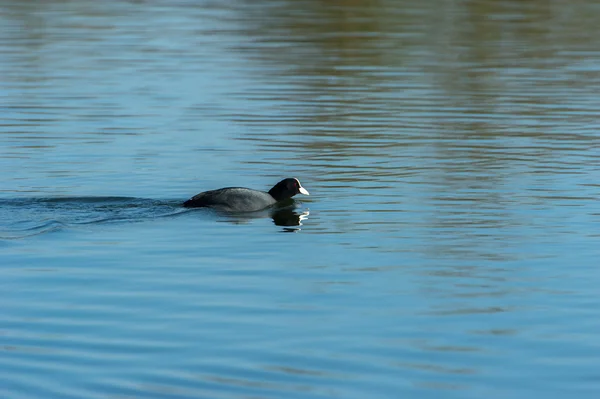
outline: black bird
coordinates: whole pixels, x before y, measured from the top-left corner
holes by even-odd
[[[183,206],[188,207],[208,207],[224,211],[237,212],[249,212],[261,210],[271,206],[277,203],[291,198],[297,194],[309,195],[308,191],[302,187],[298,179],[294,178],[286,178],[278,183],[267,192],[238,187],[231,187],[208,191],[200,193],[188,200],[184,202]]]

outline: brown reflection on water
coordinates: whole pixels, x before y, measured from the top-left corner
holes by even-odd
[[[538,1],[458,2],[430,2],[426,3],[373,1],[297,2],[270,2],[270,7],[246,7],[239,12],[242,31],[250,40],[238,49],[261,67],[253,70],[262,86],[251,93],[241,93],[268,105],[256,113],[237,116],[237,121],[245,124],[286,125],[280,132],[288,137],[257,133],[249,135],[264,151],[277,150],[279,143],[306,152],[315,159],[328,162],[332,173],[336,174],[336,161],[361,156],[355,163],[365,165],[365,157],[376,157],[384,160],[370,169],[375,178],[384,163],[393,163],[395,157],[413,158],[411,146],[424,149],[436,162],[433,173],[441,173],[439,180],[486,182],[494,186],[515,165],[544,166],[560,152],[583,151],[597,140],[581,129],[590,119],[598,102],[582,82],[592,77],[597,83],[600,71],[591,69],[584,77],[570,73],[582,59],[570,55],[572,51],[597,51],[600,35],[580,34],[599,30],[587,13],[598,12],[585,2],[576,7]],[[566,12],[582,18],[583,26],[563,19]],[[567,124],[571,129],[551,131],[558,124]],[[484,178],[475,174],[483,168],[491,172]],[[401,178],[401,168],[393,168],[391,173]]]
[[[528,234],[542,235],[539,210],[552,213],[557,201],[548,200],[545,195],[571,196],[577,185],[567,176],[599,163],[598,136],[593,132],[594,116],[600,104],[596,92],[600,82],[600,68],[586,59],[600,52],[600,29],[591,16],[600,17],[600,10],[590,2],[571,4],[540,1],[396,2],[382,1],[352,1],[264,2],[265,8],[249,4],[238,11],[240,32],[248,39],[236,47],[250,63],[257,83],[236,93],[253,104],[239,113],[227,116],[248,129],[240,138],[249,141],[265,154],[270,167],[289,161],[276,155],[284,149],[298,168],[318,182],[317,191],[332,191],[332,185],[365,201],[354,203],[373,214],[369,221],[356,221],[352,226],[386,224],[391,219],[376,216],[378,211],[414,211],[424,207],[430,208],[421,226],[430,230],[432,245],[426,250],[434,256],[467,259],[485,258],[504,261],[517,257],[504,249],[532,239]],[[415,203],[406,203],[403,194],[408,191],[421,193],[412,196]],[[592,198],[584,195],[572,202],[587,203]],[[556,218],[557,226],[565,220]]]

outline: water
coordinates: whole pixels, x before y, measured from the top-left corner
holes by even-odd
[[[596,397],[600,386],[600,331],[598,294],[600,137],[598,120],[600,76],[600,8],[592,1],[411,2],[407,1],[120,2],[70,1],[25,2],[0,1],[0,395],[7,398],[365,398]],[[203,190],[233,185],[265,189],[287,176],[297,177],[311,193],[282,214],[227,215],[179,207],[180,202]]]

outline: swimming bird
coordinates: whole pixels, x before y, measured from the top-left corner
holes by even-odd
[[[277,203],[291,198],[297,194],[309,195],[309,193],[300,183],[298,179],[294,178],[286,178],[275,185],[267,192],[239,187],[230,187],[213,190],[200,193],[183,203],[183,207],[207,207],[225,211],[236,212],[251,212],[261,210],[271,206]]]

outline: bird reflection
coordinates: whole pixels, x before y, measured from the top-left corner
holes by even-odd
[[[296,210],[287,208],[283,209],[276,210],[271,213],[271,217],[275,225],[284,227],[284,231],[294,232],[300,230],[300,226],[302,226],[302,221],[306,220],[308,219],[309,211],[308,210],[300,212]]]
[[[292,206],[288,206],[284,207],[280,207],[257,212],[247,213],[226,213],[218,212],[225,221],[237,224],[245,224],[251,222],[252,220],[264,218],[271,218],[275,225],[283,227],[283,232],[296,232],[300,230],[303,221],[307,220],[310,213],[308,210],[299,210]]]

